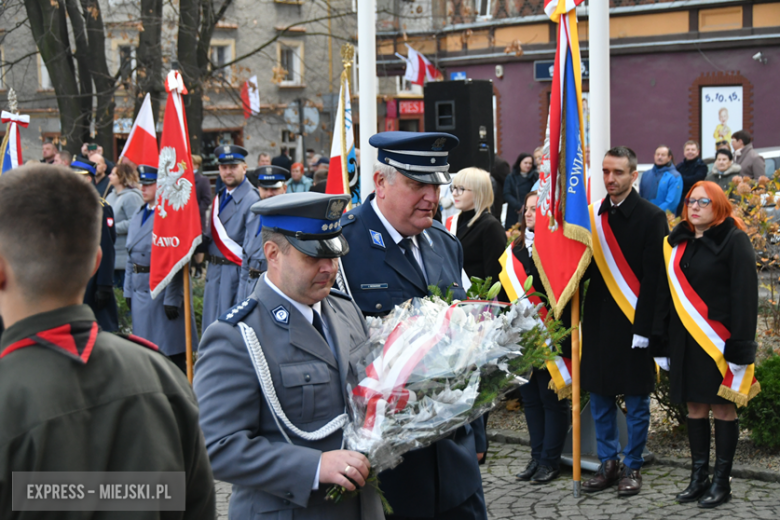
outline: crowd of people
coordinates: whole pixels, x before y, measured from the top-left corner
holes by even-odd
[[[179,272],[161,298],[151,299],[149,285],[157,170],[147,165],[111,164],[95,145],[87,145],[69,167],[88,181],[84,184],[62,167],[30,165],[0,177],[0,314],[8,327],[0,339],[0,386],[32,388],[29,370],[59,375],[49,389],[29,390],[30,400],[0,403],[0,415],[23,418],[11,436],[36,445],[44,422],[65,441],[77,435],[84,411],[103,406],[100,395],[112,395],[117,407],[105,410],[106,427],[89,421],[92,436],[134,420],[128,431],[160,441],[155,449],[108,435],[103,457],[38,457],[32,466],[20,447],[10,459],[0,451],[0,481],[12,471],[69,470],[68,459],[82,470],[186,471],[188,518],[214,508],[213,477],[233,484],[229,516],[269,518],[290,510],[299,518],[383,518],[379,497],[366,483],[371,465],[365,455],[342,448],[342,428],[348,388],[359,378],[352,358],[368,336],[366,318],[384,316],[405,300],[429,295],[431,285],[464,300],[470,277],[500,279],[502,254],[514,257],[538,290],[542,288],[533,252],[541,148],[519,156],[512,166],[498,158],[491,172],[469,167],[450,176],[446,153],[458,145],[457,137],[442,133],[385,132],[370,137],[379,154],[372,170],[375,190],[364,203],[346,212],[349,196],[315,193],[327,178],[327,160],[307,153],[307,169],[283,151],[277,158],[261,152],[256,170],[247,169],[248,150],[233,144],[216,148],[219,181],[215,195],[201,171],[202,159],[194,155],[196,193],[205,237],[193,260],[197,274],[206,269],[201,338],[192,334],[198,354],[192,389],[185,383],[183,276]],[[730,381],[749,377],[756,350],[757,282],[752,246],[719,181],[738,165],[742,175],[762,175],[763,167],[746,131],[733,133],[735,154],[724,147],[708,172],[696,141],[684,143],[684,160],[675,167],[670,147],[657,148],[654,167],[638,178],[636,154],[626,146],[610,149],[600,164],[607,196],[590,207],[594,257],[582,279],[590,281],[583,305],[582,389],[589,392],[601,467],[582,487],[588,493],[615,487],[620,497],[640,493],[656,365],[670,371],[672,400],[688,404],[688,431],[693,463],[691,483],[676,499],[709,508],[730,500],[730,470],[739,433],[735,404],[744,404],[757,390]],[[488,518],[479,467],[487,451],[486,418],[480,418],[433,445],[404,454],[404,463],[380,475],[381,487],[397,518]],[[564,393],[554,390],[552,368],[541,368],[519,390],[531,438],[532,457],[517,479],[541,486],[560,476],[561,454],[569,426],[570,407]],[[132,316],[134,336],[124,339],[106,333],[118,329],[113,286],[121,287]],[[77,364],[123,375],[103,378],[77,399],[69,393],[78,380],[98,377]],[[2,217],[34,199],[52,199],[43,216]],[[365,489],[358,497],[333,504],[324,497],[329,484]],[[628,441],[622,448],[617,435],[617,400],[621,395],[627,409]],[[46,391],[59,396],[58,405],[43,409],[33,425],[22,408],[47,401]],[[712,481],[709,477],[710,411],[714,414],[716,457]],[[682,221],[669,233],[666,212],[681,214]],[[0,428],[0,450],[10,450],[7,428]],[[90,450],[81,438],[74,443],[74,454]],[[53,163],[57,154],[44,145],[44,161]],[[61,353],[76,363],[62,371]],[[565,341],[561,356],[571,358],[571,344]],[[0,485],[0,503],[7,504],[6,487]],[[69,283],[47,283],[53,275]],[[719,332],[714,340],[703,329]]]

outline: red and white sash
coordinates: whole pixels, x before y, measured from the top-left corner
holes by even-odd
[[[745,406],[747,402],[760,392],[760,385],[754,376],[756,365],[739,366],[728,362],[723,355],[726,342],[731,336],[730,332],[721,322],[708,318],[708,307],[691,286],[679,266],[688,242],[683,242],[672,248],[667,238],[664,242],[664,255],[670,290],[676,311],[686,329],[696,341],[715,362],[724,379],[718,391],[718,396],[733,402],[738,406]]]
[[[458,218],[461,212],[459,212],[451,216],[446,219],[445,226],[452,235],[456,235],[457,233]]]
[[[603,199],[597,203],[589,206],[591,223],[591,227],[598,239],[592,241],[593,251],[593,257],[606,284],[612,296],[629,321],[633,324],[635,311],[640,288],[640,282],[625,259],[608,221],[608,211],[598,215],[598,211],[606,199]]]
[[[513,255],[511,243],[499,260],[502,268],[499,278],[510,301],[515,301],[525,294],[524,286],[528,277],[523,264]],[[560,400],[571,396],[571,359],[557,356],[552,360],[547,360],[546,365],[551,377],[551,389],[555,391]],[[533,294],[537,292],[532,285],[528,291],[528,300],[535,306],[543,302],[539,296]],[[546,322],[548,314],[547,306],[543,306],[539,311],[540,318]]]
[[[235,242],[228,234],[223,224],[219,218],[219,210],[220,206],[219,193],[215,197],[212,207],[211,230],[213,240],[215,244],[225,258],[238,266],[242,266],[242,246]]]

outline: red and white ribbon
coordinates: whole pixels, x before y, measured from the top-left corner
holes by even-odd
[[[28,127],[30,120],[30,116],[26,115],[14,114],[3,110],[0,117],[0,121],[4,124],[12,122],[17,124],[25,128]]]
[[[226,259],[239,266],[242,266],[242,246],[235,242],[228,234],[223,224],[219,218],[219,210],[220,206],[219,193],[214,198],[212,213],[211,226],[212,238],[215,244]]]

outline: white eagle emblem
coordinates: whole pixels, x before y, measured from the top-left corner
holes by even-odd
[[[167,214],[165,207],[166,200],[174,211],[178,211],[185,207],[190,197],[192,189],[192,183],[182,177],[186,171],[186,164],[184,160],[176,164],[176,150],[172,147],[166,147],[161,150],[159,157],[157,189],[155,195],[159,198],[158,202],[159,214],[161,218],[165,218]]]

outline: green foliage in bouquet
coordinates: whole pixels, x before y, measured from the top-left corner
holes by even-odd
[[[357,497],[360,492],[361,488],[356,486],[355,490],[349,491],[342,486],[334,485],[326,493],[325,499],[337,504],[342,501],[345,497],[350,498]],[[379,486],[380,483],[377,474],[371,469],[365,485],[375,488],[380,500],[383,510],[386,515],[392,515],[394,511]]]

